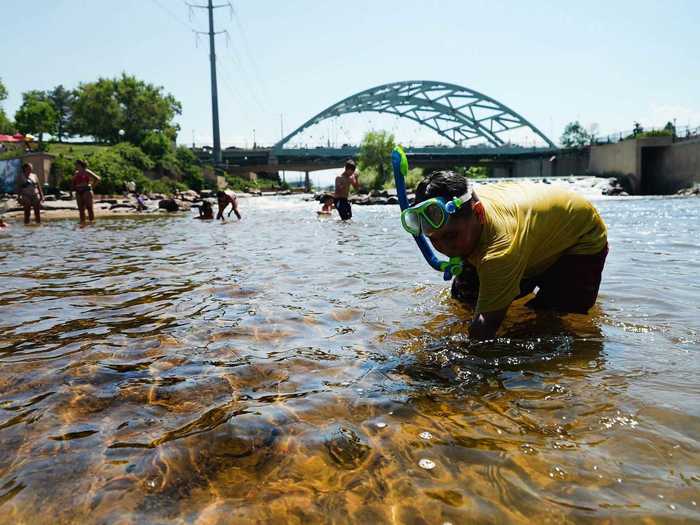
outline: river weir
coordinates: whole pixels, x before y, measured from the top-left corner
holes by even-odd
[[[589,315],[541,316],[516,303],[509,311],[502,337],[494,343],[474,343],[465,334],[471,312],[449,299],[449,286],[426,263],[398,222],[398,206],[358,206],[350,223],[316,216],[318,205],[299,196],[241,198],[242,222],[199,222],[184,214],[102,219],[82,230],[74,220],[56,220],[28,229],[16,223],[0,234],[0,523],[372,523],[691,522],[700,521],[700,361],[700,286],[698,278],[700,199],[674,197],[601,197],[600,178],[550,181],[569,185],[592,197],[608,226],[610,251],[598,302]]]

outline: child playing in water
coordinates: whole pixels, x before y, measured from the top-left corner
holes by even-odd
[[[537,295],[525,305],[535,309],[546,309],[566,313],[586,313],[595,303],[608,250],[606,226],[594,206],[581,195],[559,187],[538,185],[528,182],[507,182],[482,186],[476,193],[464,177],[454,172],[436,172],[425,178],[417,187],[414,209],[418,210],[420,228],[437,250],[450,257],[462,257],[465,270],[453,280],[451,296],[475,308],[469,334],[474,339],[489,339],[494,337],[512,301],[531,293],[537,287]],[[449,203],[453,210],[440,212]]]
[[[328,194],[324,194],[321,198],[322,206],[321,210],[317,211],[317,214],[322,215],[331,215],[332,213],[334,201],[333,196]]]
[[[213,220],[214,216],[213,215],[213,210],[212,206],[210,202],[205,199],[199,207],[199,216],[193,218],[201,220]]]
[[[345,169],[335,180],[335,206],[339,213],[342,220],[344,221],[352,218],[352,214],[351,205],[348,199],[351,184],[357,190],[359,187],[359,173],[356,172],[356,167],[355,163],[352,159],[348,159],[345,164]]]

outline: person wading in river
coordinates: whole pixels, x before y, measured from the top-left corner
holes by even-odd
[[[352,214],[351,205],[348,199],[351,184],[357,190],[359,187],[359,174],[356,170],[355,162],[350,158],[345,164],[345,169],[335,180],[335,192],[334,196],[336,209],[337,209],[342,220],[347,220],[352,218]]]
[[[608,250],[606,226],[594,206],[579,194],[554,186],[546,186],[528,182],[507,182],[480,186],[477,196],[464,176],[449,171],[433,173],[418,184],[414,206],[431,198],[442,199],[443,204],[457,197],[461,203],[454,213],[449,214],[441,226],[433,228],[421,218],[422,233],[426,234],[435,248],[447,256],[464,258],[464,271],[452,282],[452,297],[475,308],[469,336],[478,339],[489,339],[494,337],[512,301],[531,293],[538,286],[538,293],[525,305],[535,309],[549,309],[564,313],[586,313],[595,303]],[[425,203],[423,210],[429,218],[434,211]]]
[[[100,177],[88,169],[87,162],[83,160],[77,160],[75,164],[76,170],[72,180],[72,184],[76,197],[76,201],[79,211],[81,224],[85,223],[86,210],[90,222],[94,221],[93,198],[93,194],[92,187],[93,181],[101,181]]]
[[[33,208],[35,221],[38,225],[41,221],[40,214],[41,204],[45,198],[37,175],[32,172],[32,165],[25,162],[22,166],[22,173],[17,177],[15,182],[18,202],[23,207],[24,217],[24,223],[29,225],[31,211]]]
[[[237,197],[233,192],[219,191],[217,192],[218,210],[217,219],[224,219],[223,215],[225,210],[230,203],[232,207],[227,216],[230,217],[232,211],[240,221],[241,219],[241,215],[238,210]]]

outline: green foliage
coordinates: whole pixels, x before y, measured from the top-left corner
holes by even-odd
[[[462,167],[455,167],[454,171],[462,175],[467,178],[474,179],[484,179],[490,177],[490,171],[488,167],[484,166],[472,166],[468,168]]]
[[[246,191],[246,189],[257,186],[254,182],[243,178],[228,174],[224,174],[225,179],[229,188],[235,191]]]
[[[14,134],[14,125],[10,119],[6,115],[3,108],[0,105],[0,134]],[[7,98],[8,94],[6,88],[3,83],[0,77],[0,104]]]
[[[562,146],[568,148],[580,148],[590,144],[592,138],[591,134],[586,131],[580,123],[579,121],[573,121],[566,125],[563,133],[560,139]]]
[[[405,178],[405,184],[407,188],[415,188],[418,184],[424,177],[424,170],[421,168],[413,168],[409,170],[407,175]],[[394,186],[393,179],[392,180],[392,186]]]
[[[0,134],[14,134],[15,130],[14,123],[7,117],[2,108],[0,108]]]
[[[358,157],[361,176],[361,180],[367,180],[367,176],[363,178],[362,173],[364,170],[373,171],[374,175],[371,186],[376,189],[383,188],[392,175],[391,166],[391,153],[395,145],[394,135],[384,131],[370,131],[365,135],[361,144]]]
[[[653,129],[645,131],[641,124],[635,121],[633,132],[629,135],[625,137],[625,140],[630,139],[637,138],[660,137],[675,136],[675,128],[672,122],[667,122],[664,128],[660,129]]]
[[[203,170],[198,164],[197,158],[191,150],[185,146],[180,146],[176,148],[174,155],[180,168],[182,180],[188,187],[196,191],[201,191],[204,187],[204,181]]]
[[[22,104],[15,114],[15,124],[19,131],[25,134],[27,133],[39,135],[40,142],[42,142],[44,132],[52,134],[56,133],[58,116],[52,104],[43,92],[39,91],[30,91],[23,93],[23,100]]]
[[[58,188],[65,191],[69,191],[73,188],[71,183],[73,174],[75,170],[75,159],[67,157],[62,153],[54,158],[51,168],[51,175],[57,182]]]
[[[141,144],[149,132],[158,131],[173,140],[178,129],[173,120],[175,116],[181,113],[181,105],[171,94],[163,94],[163,88],[149,84],[123,73],[120,78],[110,79],[99,78],[96,82],[81,84],[76,91],[73,118],[73,131],[78,135],[93,136],[96,140],[109,143],[115,143],[122,139],[135,144]],[[118,133],[123,130],[123,137]]]
[[[172,153],[173,149],[172,142],[164,133],[149,131],[144,136],[140,144],[140,147],[143,152],[156,161],[164,159],[168,154]]]
[[[177,189],[183,190],[190,188],[199,191],[204,187],[204,179],[201,166],[188,148],[181,146],[157,160],[150,157],[139,147],[125,142],[112,146],[104,146],[77,144],[50,144],[48,149],[50,153],[56,156],[52,171],[59,181],[59,188],[66,190],[71,190],[70,182],[75,169],[75,159],[86,159],[91,167],[104,180],[95,188],[98,193],[111,193],[123,191],[125,181],[134,180],[139,191],[170,193]],[[155,176],[156,170],[161,176]]]
[[[378,188],[377,184],[378,184],[379,175],[377,169],[374,167],[368,167],[362,166],[359,172],[359,182],[361,190],[365,191],[369,189],[373,189]]]
[[[63,85],[59,85],[46,94],[49,102],[53,105],[57,115],[56,126],[56,137],[60,143],[63,138],[71,134],[71,123],[73,108],[75,101],[75,95],[73,91],[65,89]]]
[[[111,149],[119,154],[124,159],[138,169],[144,171],[154,170],[156,163],[138,147],[127,143],[121,143],[111,148]]]
[[[662,137],[673,136],[674,132],[670,130],[663,129],[659,130],[651,130],[640,133],[637,136],[637,138],[656,137]]]
[[[73,110],[72,129],[77,135],[90,136],[101,142],[117,142],[119,135],[119,121],[122,115],[122,110],[114,94],[114,81],[100,78],[97,82],[81,84],[76,91],[76,98]]]

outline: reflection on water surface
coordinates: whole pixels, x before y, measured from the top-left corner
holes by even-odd
[[[202,223],[183,217],[106,220],[81,231],[73,221],[56,221],[29,230],[16,225],[0,237],[0,522],[299,523],[489,523],[547,521],[684,522],[700,520],[700,389],[698,385],[700,335],[698,278],[700,200],[684,199],[606,200],[597,203],[610,227],[611,249],[599,303],[590,316],[540,317],[521,306],[512,307],[503,336],[497,343],[471,343],[464,331],[469,312],[451,302],[437,272],[429,270],[408,238],[397,227],[397,207],[358,208],[352,223],[316,219],[315,206],[293,198],[244,200],[244,221],[221,224]]]

